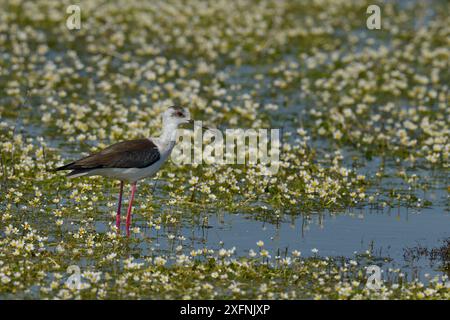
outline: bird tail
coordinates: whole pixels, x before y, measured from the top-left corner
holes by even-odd
[[[52,169],[53,170],[50,170],[56,172],[54,171],[69,170],[74,170],[75,168],[74,169],[75,162],[72,162],[63,166]]]
[[[67,174],[66,177],[70,178],[74,178],[87,175],[92,169],[93,168],[88,168],[82,169],[76,168],[75,163],[76,162],[72,162],[63,166],[55,168],[48,170],[50,172],[55,172],[65,170],[73,170]]]

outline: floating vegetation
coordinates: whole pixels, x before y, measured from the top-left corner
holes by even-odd
[[[433,209],[448,215],[449,112],[450,10],[448,1],[375,1],[382,9],[382,30],[366,30],[366,9],[373,1],[324,0],[320,1],[186,1],[182,0],[140,1],[79,1],[82,28],[70,31],[66,25],[68,1],[0,1],[0,199],[0,298],[113,299],[157,298],[166,299],[450,299],[444,271],[424,282],[405,276],[403,270],[386,267],[379,290],[367,289],[367,267],[374,264],[384,269],[388,261],[375,256],[371,250],[361,255],[325,257],[317,250],[302,256],[294,242],[287,250],[268,248],[262,241],[237,248],[192,236],[195,230],[216,229],[210,222],[216,216],[244,214],[247,220],[280,225],[298,217],[329,213],[336,217],[357,209]],[[85,154],[122,140],[157,135],[161,127],[159,114],[172,103],[189,107],[192,117],[216,128],[279,128],[282,133],[279,169],[273,176],[259,175],[258,165],[199,164],[177,165],[169,161],[154,180],[142,181],[133,214],[132,237],[118,235],[114,228],[117,182],[95,177],[71,180],[49,170]],[[78,267],[81,284],[70,286],[71,266]]]

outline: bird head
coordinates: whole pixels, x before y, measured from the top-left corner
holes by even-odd
[[[177,127],[180,125],[188,124],[193,127],[197,125],[196,124],[195,121],[191,119],[189,110],[187,108],[183,108],[179,106],[170,106],[163,114],[163,124],[166,125],[171,126],[175,125]],[[204,126],[199,126],[204,130],[212,130],[211,128]]]

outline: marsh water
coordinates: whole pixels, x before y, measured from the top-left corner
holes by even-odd
[[[145,244],[141,249],[148,252],[173,252],[179,238],[184,237],[184,244],[193,249],[200,249],[206,247],[214,249],[224,248],[229,249],[234,247],[238,256],[248,255],[250,250],[254,250],[257,242],[261,240],[272,256],[283,256],[284,252],[300,251],[302,256],[307,257],[317,255],[324,257],[343,257],[349,260],[368,251],[381,261],[382,270],[393,268],[402,270],[408,280],[417,279],[426,283],[433,276],[446,274],[441,270],[443,261],[433,259],[427,254],[420,254],[424,249],[428,252],[442,247],[450,236],[450,215],[446,201],[447,194],[438,183],[438,189],[422,195],[426,199],[432,199],[436,205],[432,207],[414,208],[399,205],[395,208],[385,208],[373,205],[368,205],[341,212],[331,212],[327,211],[304,214],[300,212],[283,214],[275,221],[245,213],[231,213],[222,210],[218,211],[207,209],[201,213],[201,217],[208,217],[205,224],[199,217],[193,222],[191,214],[187,211],[183,213],[183,226],[175,230],[168,230],[166,234],[147,228],[145,221],[136,221],[136,225],[143,229],[140,237],[153,238],[152,245]],[[142,183],[149,183],[155,188],[156,200],[163,208],[167,198],[158,198],[158,183],[148,180]],[[97,231],[105,231],[107,222],[97,222]],[[445,174],[439,178],[435,177],[434,181],[446,182]],[[168,239],[167,234],[173,234],[176,238]],[[113,198],[116,190],[108,190]],[[392,183],[393,179],[387,179]]]
[[[351,259],[357,254],[369,251],[381,259],[383,268],[399,268],[411,279],[418,279],[426,282],[429,276],[442,275],[442,261],[432,261],[428,255],[415,255],[407,254],[420,249],[438,249],[450,236],[450,215],[448,203],[448,194],[445,190],[448,183],[448,173],[444,171],[434,171],[415,167],[410,171],[425,179],[432,186],[428,192],[417,191],[416,195],[424,201],[429,199],[434,204],[430,207],[410,207],[401,203],[396,207],[384,207],[379,204],[366,205],[339,212],[320,211],[311,213],[295,212],[281,212],[276,219],[244,213],[231,213],[224,210],[205,209],[201,214],[202,218],[208,217],[206,224],[197,217],[194,223],[189,210],[183,211],[183,224],[181,228],[167,231],[175,236],[175,240],[167,238],[167,234],[157,232],[146,226],[146,221],[139,220],[134,223],[144,231],[139,236],[153,239],[151,246],[145,241],[139,247],[145,252],[172,252],[180,235],[185,238],[184,244],[190,244],[191,250],[206,247],[215,249],[235,247],[237,255],[245,257],[260,239],[272,256],[288,251],[297,250],[305,257],[316,255]],[[303,110],[303,105],[299,104],[294,108],[288,108],[274,112],[272,123],[287,131],[295,131]],[[395,188],[401,191],[404,187],[402,181],[393,177],[402,164],[388,161],[385,169],[389,175],[371,192],[376,192],[378,188]],[[74,159],[79,156],[79,151],[71,149],[71,144],[67,145],[66,141],[51,134],[46,139],[50,146],[58,149],[66,160]],[[20,119],[5,119],[17,125],[19,130],[29,135],[48,135],[46,129],[34,124],[22,124]],[[166,194],[158,191],[158,187],[165,182],[146,179],[140,184],[149,184],[154,191],[155,199],[163,209],[169,199]],[[236,81],[242,83],[250,81],[247,74],[259,69],[255,67],[249,68],[243,67],[234,72]],[[362,165],[365,174],[374,175],[381,159],[376,157]],[[356,150],[343,148],[344,160],[350,167],[352,156],[359,154]],[[99,219],[95,228],[100,232],[104,232],[112,221]],[[328,150],[327,141],[318,139],[315,146],[325,154]],[[117,190],[110,188],[107,192],[111,200],[116,202]],[[123,202],[127,203],[127,193]]]

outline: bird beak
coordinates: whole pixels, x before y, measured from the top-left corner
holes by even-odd
[[[187,124],[192,125],[193,128],[198,127],[200,126],[196,125],[195,126],[195,121],[193,120],[188,120]],[[201,126],[202,129],[207,131],[208,130],[213,130],[210,128],[205,126]]]

